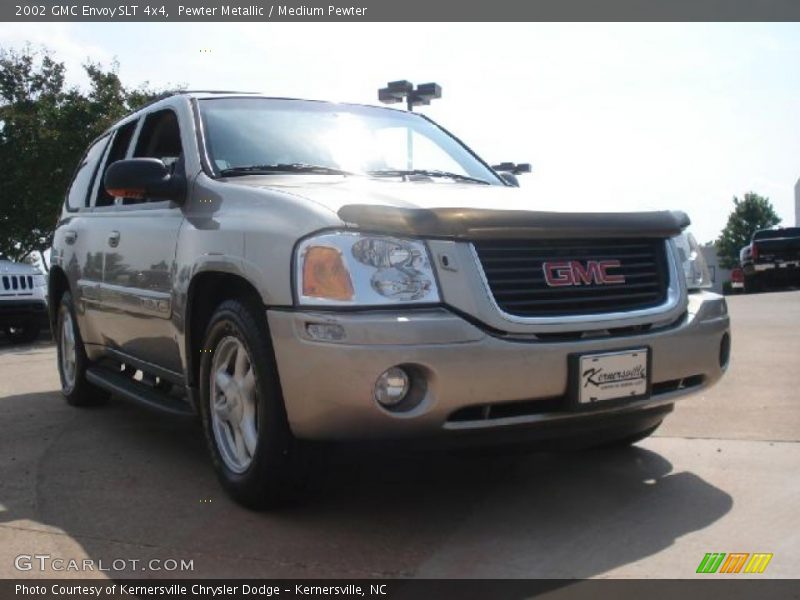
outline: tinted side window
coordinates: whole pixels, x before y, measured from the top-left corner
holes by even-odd
[[[71,210],[75,210],[87,206],[87,199],[92,186],[94,176],[97,170],[98,164],[108,141],[108,136],[104,136],[93,144],[87,151],[76,169],[72,182],[67,193],[67,207]]]
[[[182,148],[177,115],[172,110],[164,110],[148,115],[143,126],[136,147],[134,157],[149,157],[161,159],[168,166],[175,165],[182,153]]]
[[[112,144],[100,178],[97,197],[95,206],[109,206],[114,204],[114,198],[106,192],[103,182],[105,172],[112,163],[125,158],[132,138],[136,128],[137,121],[132,121],[122,126],[116,130]]]
[[[149,114],[143,124],[139,134],[134,153],[134,157],[158,158],[163,161],[173,173],[177,167],[182,156],[182,147],[177,115],[171,110],[167,109]],[[124,198],[123,204],[133,204],[143,202],[148,200],[129,198]]]

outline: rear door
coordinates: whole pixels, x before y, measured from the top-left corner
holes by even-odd
[[[182,371],[176,335],[171,319],[173,310],[173,286],[176,243],[183,216],[180,206],[173,202],[157,198],[134,199],[128,198],[113,198],[113,205],[95,211],[106,215],[103,219],[104,245],[104,267],[102,297],[105,313],[103,328],[105,343],[113,352],[152,364],[177,374]],[[127,157],[152,157],[161,159],[174,170],[183,168],[181,136],[177,113],[170,108],[148,113],[142,121],[127,153]]]

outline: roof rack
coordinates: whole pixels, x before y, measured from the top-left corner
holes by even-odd
[[[177,89],[173,90],[168,90],[160,93],[151,100],[126,114],[123,118],[125,118],[165,99],[180,95],[189,94],[198,94],[202,93],[213,94],[259,94],[259,92],[231,91],[225,90],[190,90]]]
[[[249,91],[225,90],[181,90],[174,93],[177,94],[181,94],[185,93],[189,94],[194,93],[225,94],[259,94],[260,92]]]

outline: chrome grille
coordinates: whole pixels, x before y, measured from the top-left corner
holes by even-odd
[[[33,289],[33,276],[29,275],[3,275],[0,280],[2,283],[2,289],[5,291],[28,291]]]
[[[522,317],[567,316],[637,310],[658,306],[666,301],[668,282],[665,239],[531,239],[475,241],[474,246],[490,290],[499,308],[508,314]],[[624,276],[624,283],[599,284],[595,281],[581,281],[579,285],[549,286],[545,279],[544,263],[578,263],[585,266],[590,261],[619,261],[607,271],[610,276]]]

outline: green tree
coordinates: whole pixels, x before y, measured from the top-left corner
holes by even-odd
[[[780,223],[781,219],[776,213],[769,199],[752,192],[747,192],[742,199],[733,197],[734,208],[728,218],[727,224],[716,242],[716,246],[721,266],[725,268],[733,268],[739,264],[739,251],[750,242],[752,236],[757,230],[773,228]]]
[[[50,247],[54,228],[65,193],[73,172],[89,142],[121,117],[160,95],[146,84],[133,88],[124,87],[118,76],[118,65],[114,62],[108,70],[99,64],[89,62],[83,66],[89,81],[86,91],[66,84],[66,67],[47,50],[35,50],[27,46],[21,50],[0,49],[0,164],[4,166],[0,186],[0,256],[16,260],[23,260]]]

